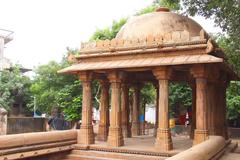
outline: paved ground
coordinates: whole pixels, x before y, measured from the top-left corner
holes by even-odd
[[[233,151],[230,150],[229,152],[225,152],[225,154],[219,159],[222,160],[240,160],[240,147],[239,146]],[[232,139],[232,143],[236,144],[236,143],[240,144],[240,139]]]
[[[125,145],[119,148],[123,149],[132,150],[145,151],[158,152],[154,145],[155,143],[155,137],[154,137],[151,135],[141,135],[143,136],[138,136],[130,138],[125,138],[124,141]],[[192,140],[191,140],[186,136],[176,136],[172,138],[173,142],[173,147],[174,147],[172,151],[169,152],[173,153],[177,153],[187,149],[191,147],[192,145]],[[92,146],[101,147],[107,148],[108,147],[106,142],[100,141],[96,141],[94,145],[90,145]]]

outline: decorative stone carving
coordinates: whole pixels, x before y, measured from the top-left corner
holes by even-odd
[[[122,87],[121,104],[121,119],[122,127],[123,137],[129,137],[131,136],[128,130],[129,126],[129,87],[124,81],[121,86]]]
[[[93,73],[85,71],[87,72],[81,72],[79,73],[79,77],[82,83],[83,90],[82,109],[82,122],[81,127],[78,133],[78,143],[86,145],[93,144],[94,142],[94,135],[92,121],[92,93],[91,88],[92,74]]]
[[[207,78],[208,74],[207,71],[207,67],[203,65],[198,65],[194,67],[193,67],[191,71],[193,75],[196,80],[196,128],[194,134],[194,144],[198,144],[208,139],[208,134],[207,111],[208,107],[207,98]]]
[[[107,141],[109,146],[116,147],[118,147],[124,145],[123,134],[122,135],[121,122],[121,110],[120,101],[121,87],[121,83],[123,74],[121,72],[115,71],[113,71],[109,73],[108,78],[111,84],[111,106],[110,119],[110,123],[108,139]]]
[[[159,68],[155,70],[153,70],[153,73],[157,79],[159,83],[159,97],[158,116],[159,114],[158,121],[158,126],[156,139],[155,146],[159,151],[168,151],[172,149],[173,147],[170,129],[169,128],[169,119],[168,115],[169,111],[168,106],[168,100],[169,96],[168,91],[168,82],[171,76],[172,70],[166,67],[162,67],[164,68]]]

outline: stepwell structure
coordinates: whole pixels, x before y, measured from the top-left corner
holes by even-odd
[[[135,17],[129,20],[123,27],[117,35],[115,39],[94,42],[82,43],[79,55],[72,55],[68,58],[73,62],[72,66],[60,70],[59,73],[74,74],[78,74],[81,81],[83,89],[82,122],[80,130],[49,133],[27,134],[21,135],[25,138],[20,138],[21,143],[7,136],[4,144],[0,142],[5,150],[15,150],[11,152],[2,152],[2,157],[6,159],[13,153],[19,155],[18,159],[31,156],[36,156],[40,153],[47,155],[54,152],[67,154],[66,159],[168,159],[196,159],[217,159],[228,147],[230,143],[227,132],[226,113],[226,88],[231,80],[238,80],[239,78],[228,63],[224,53],[208,35],[199,24],[187,17],[171,12],[166,8],[160,8],[155,12]],[[185,149],[182,144],[178,146],[176,138],[172,138],[169,127],[168,106],[169,108],[168,99],[169,93],[168,89],[170,81],[175,83],[183,82],[192,87],[193,115],[193,126],[194,130],[193,141],[189,140],[190,146]],[[158,114],[156,136],[149,137],[143,136],[139,136],[139,113],[140,93],[141,87],[146,82],[152,83],[156,86],[157,94],[157,106]],[[93,80],[98,80],[101,85],[101,89],[100,122],[97,136],[94,134],[92,122],[92,89],[91,84]],[[132,111],[130,115],[129,100],[129,90],[130,86],[134,89]],[[57,135],[46,138],[40,138],[51,134]],[[74,150],[69,154],[61,150]],[[24,153],[31,150],[31,155]],[[26,150],[19,150],[24,147]],[[56,150],[52,150],[55,146]]]

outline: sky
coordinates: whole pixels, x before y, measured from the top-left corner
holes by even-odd
[[[24,67],[33,69],[35,67],[39,65],[45,64],[52,60],[60,61],[63,56],[66,52],[66,47],[75,48],[79,48],[81,42],[86,42],[97,29],[101,29],[110,26],[113,20],[118,20],[124,17],[132,17],[136,12],[152,3],[152,0],[0,0],[0,29],[6,29],[14,31],[14,39],[5,46],[4,56],[8,58],[14,63],[22,64]],[[220,28],[214,26],[213,20],[207,20],[202,17],[194,17],[193,19],[197,21],[207,32],[220,32]]]

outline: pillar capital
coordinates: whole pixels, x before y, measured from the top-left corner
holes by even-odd
[[[169,80],[171,78],[172,74],[172,69],[169,67],[160,67],[162,68],[157,68],[153,70],[153,73],[155,77],[159,80]]]
[[[101,87],[109,87],[110,83],[109,83],[108,79],[99,79],[98,81]]]
[[[194,78],[207,78],[208,76],[207,67],[204,65],[197,65],[193,67],[192,67],[190,71]]]
[[[88,82],[92,80],[93,76],[93,73],[89,71],[82,71],[84,72],[80,72],[78,73],[80,81],[84,82]]]
[[[115,70],[114,71],[110,71],[108,74],[108,78],[111,83],[119,83],[123,81],[123,79],[124,81],[126,76],[125,73],[123,71],[119,71]]]

